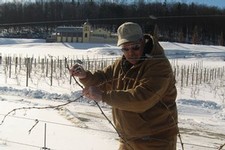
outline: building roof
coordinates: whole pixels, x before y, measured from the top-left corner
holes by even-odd
[[[76,33],[82,33],[83,31],[83,27],[70,27],[64,26],[60,26],[56,28],[56,32],[59,33],[65,32]]]

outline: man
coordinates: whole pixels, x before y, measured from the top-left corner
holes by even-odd
[[[164,53],[163,48],[159,45],[158,41],[149,35],[143,35],[141,27],[137,24],[132,22],[126,22],[119,27],[117,31],[118,35],[118,39],[117,46],[121,47],[123,54],[121,58],[111,65],[102,70],[97,71],[93,73],[86,71],[80,66],[76,64],[70,70],[70,74],[79,78],[81,83],[85,86],[83,91],[83,95],[98,102],[101,101],[106,103],[112,107],[113,120],[117,130],[121,135],[119,150],[176,150],[176,145],[178,129],[177,124],[177,110],[175,101],[177,94],[173,72],[170,64]]]

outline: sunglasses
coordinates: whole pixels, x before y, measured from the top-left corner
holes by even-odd
[[[134,44],[136,45],[131,45],[126,47],[122,47],[121,49],[122,51],[126,51],[126,52],[130,50],[135,51],[136,51],[140,50],[141,46],[141,44]]]

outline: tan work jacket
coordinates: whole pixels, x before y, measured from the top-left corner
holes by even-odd
[[[171,66],[167,58],[165,57],[163,49],[156,40],[152,39],[153,43],[153,48],[146,53],[143,61],[133,66],[126,72],[123,69],[123,57],[103,70],[95,72],[96,73],[87,72],[87,78],[80,80],[85,86],[97,85],[104,91],[103,97],[103,101],[112,107],[113,120],[116,127],[125,140],[134,140],[148,136],[155,137],[162,137],[172,136],[177,134],[177,109],[175,101],[177,94],[175,84],[175,80]]]

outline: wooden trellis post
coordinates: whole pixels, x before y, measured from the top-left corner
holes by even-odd
[[[30,69],[29,68],[30,58],[27,58],[26,61],[26,87],[28,87],[28,83],[29,75],[29,71]]]

